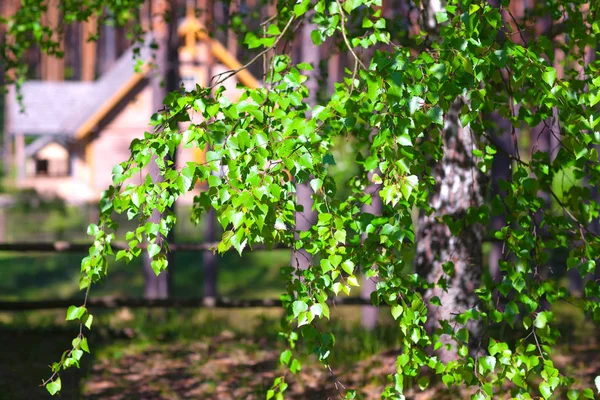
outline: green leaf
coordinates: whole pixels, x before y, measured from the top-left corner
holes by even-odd
[[[295,5],[294,8],[294,14],[298,17],[299,17],[303,16],[306,12],[308,8],[308,6],[310,2],[309,0],[301,0],[301,2],[300,3]]]
[[[469,7],[469,14],[474,14],[478,11],[479,11],[481,7],[477,4],[471,4]]]
[[[544,398],[545,399],[546,399],[550,398],[553,392],[548,383],[548,382],[543,381],[539,386],[540,393],[541,393]]]
[[[422,97],[415,96],[410,99],[409,106],[409,111],[411,115],[422,108],[424,104],[424,99],[420,98]]]
[[[80,318],[85,314],[86,310],[86,308],[82,306],[80,307],[74,306],[70,306],[67,311],[66,319],[67,321],[72,320],[76,320]]]
[[[93,315],[89,314],[87,314],[84,321],[84,326],[89,330],[91,330],[91,328],[93,321]]]
[[[552,67],[546,67],[545,71],[542,73],[542,77],[543,81],[547,83],[548,85],[552,87],[553,86],[556,79],[556,70]]]
[[[345,260],[341,265],[342,268],[347,274],[352,275],[354,271],[355,266],[353,262],[350,260]]]
[[[56,377],[53,381],[46,384],[46,388],[48,392],[52,395],[54,395],[61,391],[62,385],[60,377]]]
[[[150,258],[152,258],[159,253],[161,249],[160,246],[154,243],[152,243],[147,246],[147,251],[149,259]]]
[[[337,296],[342,289],[342,284],[340,282],[336,282],[332,284],[332,289],[336,296]]]
[[[231,215],[231,221],[229,221],[233,224],[233,228],[236,229],[240,226],[244,219],[244,213],[240,212],[236,212]]]
[[[478,392],[471,396],[471,400],[485,400],[490,398],[484,393],[482,391],[478,391]]]
[[[277,25],[273,24],[270,24],[267,30],[267,34],[272,35],[277,35],[281,34],[281,32]]]
[[[293,301],[292,308],[294,317],[297,318],[300,313],[308,310],[308,305],[303,301],[298,300],[294,302]]]
[[[323,182],[321,179],[315,178],[310,181],[310,186],[316,194],[319,190],[322,186]]]
[[[151,265],[151,266],[153,270],[157,276],[163,271],[167,268],[168,263],[165,256],[163,255],[152,260]]]
[[[579,399],[579,391],[575,390],[569,390],[567,394],[567,398],[570,400],[575,400]]]
[[[315,304],[314,304],[310,307],[310,311],[313,316],[321,316],[323,311],[323,308],[321,304],[317,303]]]
[[[552,318],[552,313],[548,311],[543,311],[539,313],[538,314],[534,321],[534,326],[539,329],[541,329],[545,328],[547,324]]]
[[[298,64],[297,63],[296,67],[301,70],[311,71],[313,70],[313,66],[311,64],[304,62],[302,62]]]
[[[397,304],[398,305],[394,305],[391,309],[391,311],[393,318],[397,320],[403,312],[403,308],[401,305]]]
[[[455,381],[453,376],[450,374],[445,374],[442,376],[442,380],[444,384],[448,387],[450,387],[454,382]]]
[[[88,353],[90,353],[89,347],[88,345],[87,338],[82,338],[82,339],[79,344],[79,347],[84,351]]]
[[[489,372],[493,372],[495,368],[496,362],[496,358],[492,356],[487,356],[479,359],[479,366],[480,364],[482,370],[481,374],[485,374]]]
[[[333,267],[335,268],[336,267],[342,262],[342,256],[336,254],[328,256],[328,259]]]
[[[289,369],[292,374],[297,374],[301,369],[301,365],[299,360],[295,358],[293,358],[290,364]]]
[[[447,13],[445,12],[436,12],[435,16],[438,24],[441,24],[449,20]]]
[[[328,259],[321,259],[320,264],[321,268],[323,273],[327,273],[329,271],[333,269],[333,267]]]
[[[336,239],[338,243],[343,244],[346,242],[346,231],[342,229],[340,230],[336,230],[333,235],[334,239]]]
[[[288,349],[288,350],[283,351],[280,356],[280,363],[283,365],[288,365],[289,361],[290,361],[292,356],[292,352]]]
[[[361,286],[360,285],[357,278],[353,275],[351,275],[346,278],[349,285],[357,287]]]
[[[396,141],[399,145],[404,146],[412,146],[412,142],[410,136],[406,135],[399,135],[396,139]]]

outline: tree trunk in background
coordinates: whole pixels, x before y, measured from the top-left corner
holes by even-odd
[[[431,335],[443,320],[452,322],[454,315],[476,306],[478,299],[475,290],[481,286],[483,225],[464,225],[458,236],[453,236],[448,226],[439,220],[444,216],[449,216],[456,220],[465,220],[468,207],[476,207],[483,204],[483,177],[476,165],[477,161],[471,152],[475,147],[469,127],[461,127],[458,118],[463,103],[462,99],[457,99],[446,116],[443,137],[444,154],[442,160],[432,169],[432,175],[435,179],[435,188],[429,199],[434,211],[431,215],[421,215],[418,222],[416,264],[417,271],[431,283],[437,284],[442,277],[447,280],[447,291],[437,286],[426,291],[424,298],[429,310],[426,328]],[[469,349],[473,356],[480,345],[482,329],[479,322],[470,321],[467,325],[469,332]],[[441,360],[447,362],[458,358],[454,344],[451,349],[441,348],[438,353]],[[442,268],[445,262],[453,262],[452,276],[447,275]],[[440,341],[445,344],[454,343],[447,335],[441,335]],[[435,295],[439,298],[442,306],[431,305],[431,300]]]
[[[212,32],[214,38],[221,43],[226,44],[227,42],[228,29],[227,29],[229,22],[229,3],[221,0],[211,1],[212,5],[212,17],[213,21],[212,25],[214,28]]]
[[[55,81],[63,81],[65,72],[65,59],[41,53],[42,80]],[[46,13],[42,15],[43,23],[50,27],[56,33],[61,22],[61,13],[58,0],[48,0]],[[65,45],[64,37],[59,37],[56,34],[53,40],[58,41],[60,50],[64,51]]]
[[[25,136],[22,134],[18,133],[14,135],[14,166],[16,174],[16,180],[19,184],[26,176],[26,160],[25,149],[26,145]]]
[[[89,37],[97,33],[97,19],[91,16],[89,20],[80,24],[80,44],[81,48],[80,52],[81,58],[80,62],[81,68],[80,76],[82,81],[92,81],[95,79],[96,65],[97,43],[96,41],[89,41]]]
[[[372,184],[367,187],[366,193],[372,193],[372,200],[371,204],[363,206],[363,212],[379,216],[382,214],[382,202],[379,194],[378,185]],[[373,306],[361,306],[361,323],[362,327],[368,330],[372,330],[377,326],[378,312],[378,308]],[[376,290],[376,282],[373,280],[365,277],[362,283],[360,297],[366,300],[370,300],[371,293]],[[369,174],[369,180],[370,182],[373,174]]]
[[[66,63],[65,78],[78,81],[83,79],[81,77],[82,66],[81,59],[82,61],[81,48],[81,37],[80,32],[82,23],[77,22],[65,27],[65,54],[64,58]]]
[[[171,10],[175,10],[175,0],[155,0],[152,4],[154,38],[159,47],[155,52],[157,69],[152,72],[151,84],[152,92],[152,107],[154,112],[163,108],[163,100],[169,92],[177,89],[179,80],[178,73],[178,55],[177,19],[174,15],[170,15],[167,21],[163,18]],[[144,294],[146,298],[167,298],[171,292],[174,273],[174,261],[173,253],[169,253],[169,268],[158,276],[152,271],[150,258],[144,252],[143,261],[145,284]],[[154,182],[160,182],[162,178],[156,163],[152,160],[148,172]],[[148,222],[159,223],[161,215],[156,209]],[[167,239],[172,242],[174,238],[174,230],[172,230]]]
[[[0,179],[8,178],[11,170],[12,160],[12,144],[11,135],[4,129],[7,125],[7,117],[6,108],[7,94],[0,92],[0,112],[2,117],[0,121],[0,132],[2,136],[0,145],[1,147],[0,155],[2,156],[2,162],[0,174]],[[0,62],[0,87],[5,87],[5,73],[4,64]],[[0,188],[3,188],[4,182],[0,182]],[[0,41],[4,40],[3,34]]]
[[[331,96],[335,91],[335,84],[341,81],[342,74],[341,67],[341,56],[338,50],[332,47],[332,53],[329,59],[328,64],[328,75],[327,84],[328,94]]]
[[[202,252],[202,258],[204,271],[203,294],[204,297],[213,299],[218,297],[218,268],[219,260],[217,254],[209,251]],[[217,13],[214,17],[222,19],[212,22],[213,14],[211,10],[222,7],[225,3],[221,2],[213,3],[213,0],[197,0],[196,4],[199,12],[199,20],[207,29],[222,22],[225,17],[222,13]],[[218,224],[215,211],[211,208],[210,210],[204,217],[206,224],[204,228],[204,242],[216,242],[218,233]],[[205,68],[204,85],[209,86],[212,78],[214,61],[210,48],[205,47],[206,53],[203,58],[205,62]],[[218,171],[221,172],[221,167]]]
[[[226,46],[229,52],[236,58],[238,57],[237,51],[238,47],[238,40],[234,30],[230,26],[231,18],[234,13],[239,12],[239,5],[237,1],[230,1],[227,11],[227,18],[228,24],[227,39]]]
[[[301,34],[300,53],[301,51],[300,61],[310,63],[313,67],[313,71],[304,71],[308,77],[306,84],[309,91],[308,103],[311,107],[316,104],[318,87],[318,75],[320,58],[318,49],[314,45],[311,38],[312,29],[316,29],[316,25],[305,22]],[[299,212],[297,211],[295,215],[295,229],[300,232],[309,230],[316,221],[317,215],[312,210],[312,191],[308,182],[296,184],[296,202],[303,207],[303,211]],[[292,250],[291,266],[301,270],[307,269],[312,264],[312,258],[304,248],[297,250]]]
[[[218,280],[218,260],[216,254],[210,251],[204,251],[203,254],[204,276],[203,293],[203,297],[215,299],[218,297],[218,288],[217,284]],[[211,208],[209,212],[205,215],[206,221],[204,240],[205,242],[210,243],[217,241],[217,234],[218,224],[216,218],[215,210]]]
[[[4,243],[6,240],[5,230],[6,228],[6,215],[4,207],[0,203],[0,243]]]
[[[101,74],[106,73],[114,64],[117,58],[117,45],[116,28],[113,26],[104,25],[101,34],[101,53],[99,69]],[[160,3],[168,0],[153,0],[152,8],[155,9],[154,3]],[[158,43],[160,40],[159,35],[156,31],[156,39]],[[161,52],[160,48],[157,52]]]

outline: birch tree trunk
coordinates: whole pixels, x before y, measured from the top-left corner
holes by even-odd
[[[441,218],[448,216],[457,221],[465,221],[468,208],[483,205],[483,176],[477,167],[477,161],[471,152],[476,147],[470,127],[462,127],[459,122],[459,113],[464,101],[459,97],[451,107],[445,118],[443,137],[444,154],[442,160],[433,168],[432,175],[435,179],[435,188],[429,200],[434,212],[430,215],[420,215],[418,223],[416,265],[417,271],[435,286],[425,292],[424,298],[428,308],[427,330],[431,334],[446,321],[450,324],[450,329],[461,329],[459,325],[453,322],[455,315],[477,306],[478,297],[474,291],[481,286],[483,225],[478,224],[470,225],[464,224],[458,235],[454,236]],[[469,352],[474,355],[480,345],[482,329],[480,322],[470,321],[467,326],[469,333]],[[445,362],[457,359],[457,348],[447,334],[442,334],[440,339],[444,346],[438,352],[440,359]],[[440,298],[441,306],[436,306],[431,302],[434,297]]]

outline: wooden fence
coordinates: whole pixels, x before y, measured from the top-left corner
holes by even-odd
[[[283,306],[280,299],[239,299],[217,298],[183,298],[151,299],[124,297],[104,297],[96,298],[92,297],[87,300],[87,306],[91,309],[113,309],[122,307],[137,308],[222,308],[226,309],[237,308],[274,308]],[[56,242],[36,243],[19,242],[11,243],[0,243],[0,252],[43,253],[87,253],[90,247],[90,243],[80,243],[57,241]],[[72,305],[76,305],[82,302],[83,298],[73,298],[71,299],[28,301],[0,301],[0,311],[23,311],[57,309],[64,309]],[[182,243],[169,244],[170,251],[210,251],[217,246],[217,243],[188,244]],[[366,305],[372,305],[370,300],[354,297],[338,298],[328,303],[333,306]],[[123,242],[114,242],[110,244],[114,250],[129,249],[128,243]],[[270,250],[264,246],[255,246],[252,250]],[[272,249],[289,249],[289,247],[278,245]]]

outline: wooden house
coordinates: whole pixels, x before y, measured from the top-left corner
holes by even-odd
[[[150,129],[148,123],[154,111],[149,76],[154,72],[147,67],[136,73],[133,47],[125,51],[107,71],[94,80],[89,72],[82,73],[82,81],[64,81],[53,79],[26,82],[22,88],[24,112],[20,108],[14,88],[10,88],[5,107],[5,132],[15,178],[15,185],[20,188],[32,188],[44,196],[59,197],[74,204],[97,201],[100,195],[111,183],[113,165],[128,159],[130,142]],[[206,85],[209,76],[241,67],[240,63],[215,39],[208,37],[192,11],[179,24],[180,45],[179,49],[180,75],[184,86]],[[239,95],[239,90],[235,87],[238,82],[252,87],[260,84],[247,70],[242,72],[226,83],[226,94],[233,99]],[[182,149],[178,157],[178,163],[202,159],[202,152]],[[151,60],[150,39],[140,50],[141,60]],[[89,57],[90,49],[83,48],[81,53]],[[53,72],[52,60],[45,69]]]

